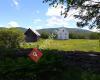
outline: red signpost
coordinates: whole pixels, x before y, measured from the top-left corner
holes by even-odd
[[[28,55],[30,58],[31,59],[36,62],[38,62],[38,61],[41,57],[42,56],[42,52],[40,52],[37,48],[33,48],[33,49]]]

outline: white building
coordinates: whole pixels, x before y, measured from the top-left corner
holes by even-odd
[[[57,37],[57,39],[66,40],[64,39],[69,39],[69,33],[67,29],[63,27],[61,28],[60,28],[56,31]]]

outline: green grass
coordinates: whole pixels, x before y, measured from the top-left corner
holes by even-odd
[[[41,49],[54,49],[66,51],[93,51],[100,52],[99,41],[100,40],[95,40],[81,39],[77,39],[63,40],[57,40],[45,39],[41,39],[37,42],[29,43],[24,43],[20,46],[23,48],[30,48],[39,47]]]

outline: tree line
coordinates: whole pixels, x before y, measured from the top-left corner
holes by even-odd
[[[72,39],[100,39],[100,33],[93,32],[89,33],[77,33],[73,32],[75,33],[69,33],[69,38]],[[55,39],[57,38],[57,34],[55,34],[47,32],[42,32],[41,34],[41,38],[46,39],[52,38]]]

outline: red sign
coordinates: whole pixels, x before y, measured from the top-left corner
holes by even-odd
[[[36,62],[38,62],[38,61],[41,57],[42,56],[42,52],[40,52],[37,48],[33,48],[33,49],[28,55],[30,58]]]

